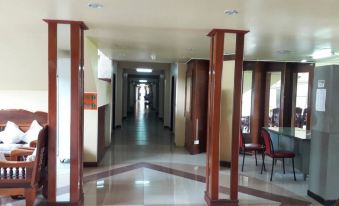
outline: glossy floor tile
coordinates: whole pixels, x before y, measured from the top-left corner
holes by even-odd
[[[157,118],[155,112],[149,110],[141,104],[137,108],[136,112],[125,119],[121,128],[114,130],[111,146],[98,168],[84,168],[84,189],[85,197],[84,204],[89,206],[96,205],[151,205],[162,206],[177,205],[186,206],[191,205],[195,206],[206,205],[204,200],[205,182],[205,154],[191,155],[183,148],[176,147],[173,142],[173,136],[171,130],[163,128],[163,123]],[[239,205],[320,205],[306,195],[307,187],[307,180],[303,181],[302,174],[297,173],[298,181],[293,181],[288,163],[286,166],[288,174],[282,174],[281,162],[276,164],[273,182],[269,181],[270,169],[270,161],[266,162],[267,171],[260,175],[261,159],[258,160],[259,166],[255,165],[254,156],[248,156],[245,163],[244,172],[239,172]],[[229,168],[220,168],[220,198],[228,198],[230,173]],[[0,203],[12,205],[22,205],[24,201],[13,201],[9,198],[3,196]],[[39,198],[36,202],[39,205],[47,204]],[[240,154],[239,164],[243,158]]]

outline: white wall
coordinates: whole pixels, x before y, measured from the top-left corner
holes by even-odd
[[[105,129],[105,146],[108,146],[111,142],[111,109],[112,91],[112,87],[111,83],[104,81],[98,79],[98,68],[99,62],[98,49],[96,44],[87,38],[85,38],[84,46],[85,50],[85,63],[84,67],[85,77],[85,92],[97,92],[97,101],[98,107],[105,105],[110,105],[105,117],[106,128]],[[84,113],[84,162],[97,162],[98,134],[98,110],[85,110]],[[107,64],[107,63],[103,65],[110,68],[108,69],[114,72],[116,68],[116,63]]]
[[[39,111],[48,112],[48,91],[46,90],[0,90],[0,109],[22,109],[34,112]]]
[[[185,106],[185,91],[186,77],[186,73],[187,65],[185,64],[179,64],[181,63],[175,65],[177,65],[176,87],[176,92],[175,113],[175,142],[176,146],[180,146],[180,147],[184,146],[185,140],[185,118],[184,114]]]

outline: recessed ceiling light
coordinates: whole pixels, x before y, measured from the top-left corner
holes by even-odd
[[[147,83],[149,81],[145,80],[139,80],[140,83]]]
[[[150,57],[153,61],[154,60],[156,59],[156,55],[155,54],[151,54]]]
[[[91,2],[93,3],[88,3],[88,7],[95,9],[99,9],[103,7],[103,5],[102,4]]]
[[[326,48],[318,50],[314,52],[313,51],[312,58],[314,59],[318,59],[330,57],[335,53],[329,48]]]
[[[305,59],[301,60],[302,63],[306,63],[307,61],[307,59]]]
[[[136,70],[137,72],[150,73],[152,72],[152,69],[142,68],[137,68]]]
[[[225,14],[230,16],[237,15],[239,12],[237,10],[233,9],[229,10],[225,10],[224,12]]]

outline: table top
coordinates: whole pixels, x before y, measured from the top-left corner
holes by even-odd
[[[311,138],[311,131],[300,128],[282,127],[265,127],[268,131],[281,135],[286,136],[303,140],[310,140]]]

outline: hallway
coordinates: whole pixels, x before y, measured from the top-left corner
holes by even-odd
[[[191,155],[183,148],[177,147],[173,144],[171,131],[163,127],[162,123],[157,117],[154,111],[148,109],[139,101],[136,108],[136,112],[125,119],[122,128],[115,130],[112,147],[107,151],[101,166],[97,168],[85,168],[85,174],[84,179],[85,205],[188,205],[196,206],[205,205],[204,195],[205,187],[205,154]],[[259,171],[261,167],[256,167],[253,163],[255,157],[248,157],[247,172],[240,173],[239,190],[239,205],[308,205],[311,203],[302,197],[297,196],[294,192],[289,189],[297,185],[295,182],[285,181],[284,187],[279,186],[274,183],[267,182],[268,175],[260,175]],[[220,189],[220,197],[224,198],[228,197],[229,173],[229,169],[225,168],[221,168],[220,173],[221,184]]]

